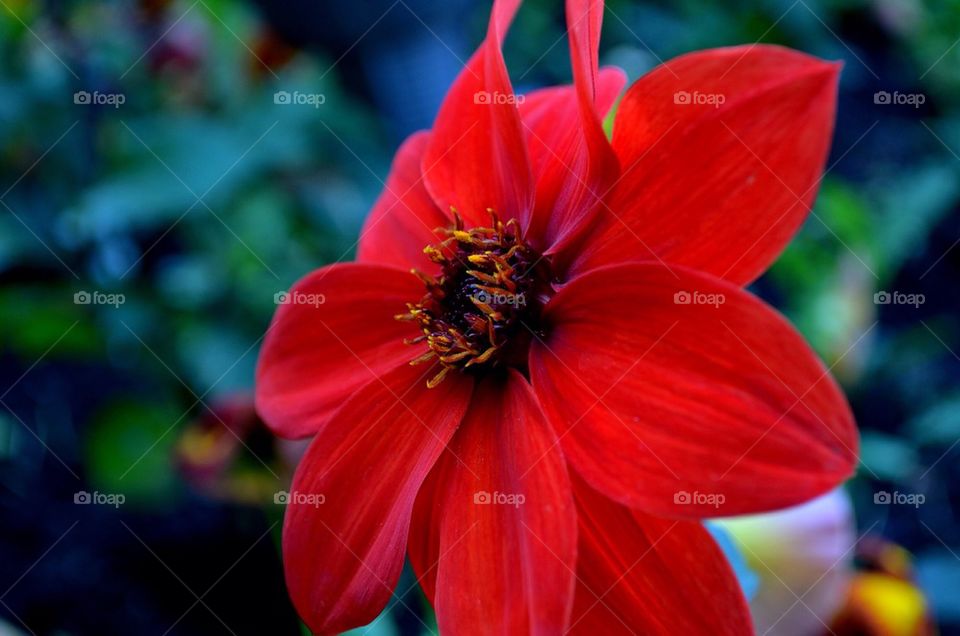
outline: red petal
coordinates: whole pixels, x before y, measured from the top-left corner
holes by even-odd
[[[749,610],[734,574],[721,551],[706,530],[697,522],[662,519],[631,510],[609,500],[574,478],[574,486],[579,524],[578,579],[574,612],[569,633],[589,636],[625,634],[635,634],[672,636],[678,634],[749,635],[752,631]]]
[[[619,164],[606,136],[596,109],[598,76],[598,53],[603,11],[603,0],[566,0],[566,12],[573,74],[579,122],[565,129],[565,147],[554,157],[560,161],[552,167],[560,173],[561,183],[546,230],[546,243],[551,252],[562,251],[565,244],[573,235],[587,229],[583,221],[591,211],[597,208],[609,188],[619,176]]]
[[[658,515],[704,517],[762,511],[798,503],[829,490],[852,473],[856,460],[857,434],[850,410],[838,386],[799,334],[774,310],[734,284],[697,272],[675,267],[672,272],[659,265],[638,263],[596,270],[571,282],[552,299],[545,311],[548,337],[531,348],[531,377],[540,401],[559,434],[567,457],[590,484],[613,499]]]
[[[368,623],[377,616],[393,593],[402,567],[409,523],[416,492],[457,427],[468,405],[473,381],[462,375],[451,376],[435,389],[425,389],[424,368],[405,365],[356,393],[335,415],[335,424],[323,429],[312,442],[294,477],[283,532],[283,550],[287,584],[298,613],[315,633],[336,633]],[[313,505],[321,495],[323,502]]]
[[[657,259],[698,269],[743,285],[752,281],[774,261],[803,222],[814,199],[827,155],[834,122],[839,66],[781,47],[753,45],[699,52],[678,57],[641,78],[627,91],[616,116],[613,144],[624,172],[609,200],[609,210],[598,214],[598,226],[582,244],[583,251],[571,275],[605,264]],[[724,103],[675,103],[679,100],[718,101],[721,95]]]
[[[423,284],[408,272],[369,264],[344,263],[331,265],[315,271],[297,282],[289,292],[290,303],[279,305],[261,350],[256,377],[256,400],[258,412],[272,430],[280,436],[294,438],[315,434],[347,397],[382,374],[415,358],[422,351],[403,343],[404,338],[414,337],[418,333],[409,323],[397,321],[394,316],[405,311],[405,303],[419,300],[424,292]]]
[[[430,133],[418,132],[410,136],[397,151],[384,190],[375,204],[363,227],[360,238],[357,261],[397,266],[404,269],[417,268],[424,272],[437,268],[423,254],[424,247],[442,240],[434,231],[437,227],[449,227],[452,223],[451,216],[438,208],[426,190],[421,173],[421,162]]]
[[[408,544],[408,555],[417,578],[417,583],[431,604],[435,602],[436,585],[438,561],[440,557],[440,535],[441,527],[436,519],[443,513],[447,484],[428,476],[417,496],[411,521],[411,527]],[[435,465],[434,472],[439,472],[444,465],[451,465],[457,462],[457,458],[448,447]]]
[[[604,5],[603,0],[566,0],[565,7],[571,53],[571,62],[574,79],[578,93],[586,97],[587,104],[591,104],[596,96],[596,87],[598,71],[598,56]]]
[[[571,230],[590,208],[589,192],[597,187],[595,181],[589,190],[590,181],[606,177],[606,173],[590,169],[591,165],[599,168],[601,162],[592,165],[585,143],[582,115],[575,87],[568,85],[537,90],[526,96],[520,108],[534,180],[536,184],[536,205],[532,225],[527,232],[527,238],[542,247],[549,246],[561,235]],[[598,74],[596,106],[597,117],[604,117],[619,96],[626,81],[626,75],[618,68],[605,68]],[[616,171],[609,172],[610,184],[616,177]]]
[[[501,51],[502,38],[518,7],[520,0],[495,0],[487,37],[453,85],[439,111],[423,161],[423,172],[428,190],[442,209],[456,208],[469,226],[490,226],[490,217],[487,209],[492,207],[503,219],[518,218],[527,226],[533,202],[533,192],[518,110]]]
[[[576,551],[576,519],[566,466],[555,435],[543,417],[529,384],[517,372],[511,372],[508,380],[488,379],[479,385],[463,423],[445,455],[436,464],[418,498],[415,525],[421,537],[411,537],[411,557],[428,595],[433,597],[441,634],[475,633],[482,624],[484,633],[509,634],[560,634],[567,625],[572,605]],[[430,579],[436,562],[436,582]]]

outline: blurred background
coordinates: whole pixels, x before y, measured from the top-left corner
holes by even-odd
[[[446,89],[484,34],[489,4],[467,0],[247,1],[207,0],[0,0],[0,634],[300,634],[302,628],[286,596],[279,553],[280,496],[303,447],[273,440],[251,410],[253,371],[261,338],[275,308],[274,295],[318,265],[352,258],[358,231],[387,174],[392,154],[407,133],[429,126]],[[759,41],[785,44],[844,64],[834,147],[814,213],[778,264],[753,287],[796,323],[845,386],[863,433],[862,466],[847,490],[857,517],[850,544],[830,564],[883,579],[859,596],[841,589],[846,620],[823,614],[812,634],[960,634],[960,321],[960,70],[960,0],[791,0],[643,2],[609,0],[600,61],[623,67],[633,80],[664,59],[695,49]],[[561,2],[528,0],[505,45],[517,91],[570,81]],[[406,571],[395,601],[367,634],[421,634],[435,623]],[[745,545],[745,574],[782,584],[791,603],[806,608],[807,588],[792,588],[788,571],[769,577],[771,556]],[[785,536],[771,548],[803,563],[811,546]],[[793,620],[783,620],[768,633],[797,633]]]

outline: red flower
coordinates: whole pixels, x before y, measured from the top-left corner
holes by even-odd
[[[732,573],[698,518],[778,509],[824,493],[852,474],[858,440],[849,407],[828,371],[784,317],[743,289],[769,266],[802,223],[812,203],[828,150],[834,117],[838,65],[773,46],[734,47],[684,55],[653,70],[625,91],[609,143],[600,124],[626,82],[621,70],[596,68],[602,1],[567,0],[574,84],[514,96],[501,53],[501,42],[519,1],[496,1],[486,39],[448,93],[432,130],[415,134],[399,149],[389,178],[360,238],[358,262],[329,265],[300,280],[276,315],[259,362],[257,401],[262,416],[280,436],[315,436],[295,476],[282,539],[287,581],[296,608],[314,632],[331,633],[367,623],[390,601],[407,551],[444,633],[750,633],[749,614]]]

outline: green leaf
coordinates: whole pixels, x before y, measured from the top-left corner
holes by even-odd
[[[115,401],[95,416],[86,440],[86,463],[91,486],[107,493],[124,494],[127,504],[138,506],[162,506],[175,495],[178,479],[174,472],[171,454],[179,429],[186,419],[184,412],[170,403],[146,401],[132,397]]]

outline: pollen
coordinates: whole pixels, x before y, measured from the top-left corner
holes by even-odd
[[[412,345],[426,342],[428,350],[411,361],[413,365],[439,360],[441,370],[426,383],[429,388],[437,387],[451,372],[479,372],[507,366],[524,367],[531,336],[545,297],[542,281],[548,280],[549,262],[523,240],[522,232],[516,220],[503,221],[490,209],[491,226],[466,229],[459,214],[453,209],[454,227],[436,229],[445,237],[440,243],[424,248],[425,255],[441,268],[436,278],[417,270],[410,270],[425,284],[426,292],[419,302],[407,304],[407,312],[396,316],[397,320],[415,322],[422,334],[405,342]]]

